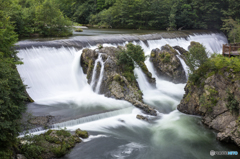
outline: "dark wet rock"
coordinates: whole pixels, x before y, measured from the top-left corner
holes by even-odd
[[[148,121],[148,118],[144,116],[140,115],[137,115],[136,118],[140,120]]]
[[[83,71],[87,76],[88,83],[93,85],[93,90],[96,90],[96,86],[99,79],[100,71],[102,66],[100,65],[97,70],[95,83],[91,83],[92,81],[93,71],[95,64],[95,62],[100,55],[104,62],[104,70],[103,77],[99,93],[103,94],[107,97],[109,97],[121,100],[125,100],[131,103],[137,107],[152,115],[156,115],[156,111],[147,105],[143,104],[142,97],[143,95],[136,80],[131,79],[127,79],[122,71],[121,66],[117,65],[117,59],[116,57],[118,52],[122,49],[127,49],[122,46],[118,46],[117,48],[113,47],[104,47],[100,49],[91,50],[89,49],[84,49],[82,53],[81,60],[81,64]],[[144,63],[141,63],[140,66],[145,74],[147,79],[153,88],[156,87],[156,82],[149,71]]]
[[[175,83],[185,83],[187,79],[186,78],[185,72],[180,61],[177,56],[178,54],[176,50],[169,45],[164,45],[166,46],[162,46],[161,50],[157,48],[158,49],[153,49],[151,53],[150,60],[153,64],[159,76]]]
[[[240,103],[240,94],[239,85],[240,87],[239,77],[238,73],[236,73],[222,69],[218,73],[212,74],[211,72],[207,72],[206,75],[209,73],[209,77],[201,77],[201,84],[195,85],[189,81],[185,88],[185,94],[181,102],[178,106],[178,110],[186,114],[199,115],[203,116],[202,121],[203,123],[216,130],[219,131],[217,138],[218,140],[228,142],[233,142],[239,146],[240,146],[240,121],[239,117],[240,113],[240,104],[235,108],[233,109],[227,106],[231,102]],[[230,102],[228,97],[230,93],[235,97]]]
[[[173,47],[174,49],[179,51],[179,53],[183,55],[184,54],[189,52],[183,48],[179,46],[175,46]]]

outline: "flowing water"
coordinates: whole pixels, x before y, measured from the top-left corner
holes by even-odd
[[[196,158],[200,159],[211,158],[209,150],[222,151],[236,150],[236,147],[220,143],[216,140],[216,133],[202,125],[200,117],[196,116],[186,115],[175,109],[183,96],[185,84],[175,84],[164,80],[157,76],[152,64],[148,58],[145,62],[149,70],[156,79],[157,88],[152,88],[139,66],[134,69],[140,88],[144,95],[144,102],[150,105],[158,110],[158,117],[148,116],[151,122],[147,122],[136,119],[136,114],[143,114],[139,109],[124,101],[107,98],[102,95],[97,94],[102,81],[102,77],[104,69],[104,63],[100,54],[95,64],[95,68],[99,62],[101,69],[98,79],[95,73],[97,68],[94,69],[91,85],[87,85],[87,80],[80,65],[81,50],[77,50],[71,47],[51,48],[53,47],[33,47],[19,50],[18,56],[23,59],[24,65],[18,66],[18,70],[25,83],[29,87],[27,90],[29,94],[36,102],[29,105],[29,110],[35,115],[51,115],[61,117],[60,123],[52,125],[52,128],[66,128],[71,131],[81,128],[90,132],[90,137],[74,148],[64,159],[76,159],[80,158],[89,159],[134,159],[187,158],[191,159]],[[226,37],[219,33],[194,35],[194,33],[187,38],[164,38],[144,41],[138,40],[132,42],[139,45],[143,48],[146,55],[150,55],[152,49],[159,48],[166,44],[173,46],[177,45],[187,49],[191,41],[196,41],[202,43],[211,52],[221,53],[222,44],[227,42]],[[129,42],[127,41],[119,43],[104,43],[103,46],[111,46],[124,45]],[[186,72],[189,69],[179,55],[179,58]],[[35,129],[34,134],[44,133],[43,129]],[[86,46],[93,49],[98,47],[89,45]],[[218,156],[218,158],[227,158],[224,156]],[[94,82],[97,88],[93,89]]]

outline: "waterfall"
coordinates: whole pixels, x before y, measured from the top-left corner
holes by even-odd
[[[107,60],[104,62],[103,61],[102,57],[102,53],[99,53],[97,60],[95,62],[93,72],[92,79],[90,84],[91,84],[92,89],[94,89],[95,84],[96,85],[95,92],[98,93],[99,93],[101,84],[103,79],[104,69],[104,65]],[[98,62],[101,66],[100,74],[99,76],[97,84],[96,82],[97,78],[96,76],[97,72]]]
[[[80,65],[80,60],[82,52],[81,50],[77,50],[73,48],[55,48],[41,47],[37,48],[33,47],[33,48],[19,50],[18,56],[23,60],[24,64],[17,66],[17,68],[26,85],[29,85],[27,90],[30,96],[34,99],[36,104],[58,107],[59,104],[69,105],[69,109],[77,109],[76,113],[86,113],[81,116],[89,116],[101,112],[113,111],[117,109],[121,110],[126,108],[133,107],[131,104],[125,101],[117,100],[111,98],[107,98],[102,95],[96,94],[99,93],[104,73],[104,64],[101,52],[95,62],[91,84],[88,86],[86,77]],[[145,63],[148,69],[156,80],[157,89],[153,89],[147,80],[145,75],[139,66],[134,69],[134,73],[138,76],[137,80],[140,88],[143,92],[144,96],[143,97],[145,102],[151,105],[161,105],[165,110],[159,108],[159,112],[169,112],[169,108],[175,108],[184,92],[184,88],[185,84],[176,84],[163,80],[157,76],[155,69],[148,57]],[[226,38],[220,34],[208,34],[206,35],[200,35],[190,36],[185,39],[181,38],[171,39],[165,39],[163,38],[158,40],[136,41],[135,44],[139,44],[143,49],[146,55],[150,55],[152,49],[159,48],[166,44],[173,46],[179,45],[186,50],[192,40],[202,43],[210,52],[214,52],[221,53],[221,45],[227,42]],[[99,77],[97,77],[97,66],[98,62],[101,66]],[[117,44],[109,44],[107,43],[102,46],[112,46],[116,47]],[[109,116],[103,113],[101,118],[108,118]],[[126,41],[118,45],[124,45],[129,42]],[[185,66],[184,61],[179,58],[183,66]],[[95,93],[92,88],[95,82]],[[94,49],[98,46],[89,46]],[[184,67],[186,72],[188,67]],[[73,123],[65,123],[65,127],[66,125]]]
[[[82,140],[89,143],[76,145],[64,158],[72,159],[81,157],[86,158],[177,158],[209,158],[209,153],[205,153],[212,149],[218,151],[232,151],[234,147],[228,147],[215,141],[215,134],[210,130],[201,125],[201,121],[200,117],[192,116],[181,113],[176,109],[184,93],[185,84],[176,84],[162,79],[157,75],[154,67],[149,58],[145,61],[146,66],[156,80],[156,88],[152,88],[140,67],[135,67],[134,72],[138,77],[137,79],[139,86],[143,93],[143,101],[147,104],[154,107],[159,113],[157,117],[150,116],[143,114],[141,110],[124,101],[107,98],[102,95],[98,94],[103,79],[104,71],[104,63],[102,59],[102,54],[100,53],[95,63],[96,68],[98,63],[101,65],[100,71],[94,68],[90,86],[87,82],[86,76],[83,72],[80,63],[82,51],[79,51],[73,48],[52,48],[42,47],[36,48],[32,48],[19,50],[18,56],[23,59],[24,64],[17,66],[19,72],[25,83],[28,87],[27,91],[35,101],[34,114],[38,114],[40,109],[44,109],[44,115],[51,115],[56,117],[57,123],[51,126],[52,129],[57,129],[65,127],[70,131],[74,131],[79,128],[89,132],[90,138]],[[221,53],[222,44],[227,42],[226,37],[218,33],[198,35],[191,35],[185,38],[177,38],[173,39],[159,38],[156,40],[156,35],[152,34],[145,37],[154,37],[155,40],[135,40],[137,37],[132,40],[121,38],[126,36],[115,37],[122,43],[104,43],[103,46],[110,46],[125,45],[129,41],[133,41],[144,49],[145,55],[150,55],[152,49],[159,48],[166,44],[173,46],[180,46],[187,50],[191,40],[192,41],[200,42],[211,52]],[[48,131],[41,127],[28,131],[34,134],[40,134]],[[148,122],[135,118],[139,114],[149,118]],[[183,59],[178,55],[180,61],[186,71],[188,71]],[[95,93],[92,88],[95,82]],[[96,41],[96,36],[91,38]],[[91,48],[97,48],[94,44]],[[103,37],[104,41],[108,37]],[[59,116],[61,120],[57,120]],[[100,35],[97,39],[101,38]]]
[[[179,51],[177,50],[176,50],[179,55],[177,55],[178,59],[179,59],[184,70],[185,71],[186,79],[188,79],[188,74],[190,70],[186,63],[185,62],[181,57],[181,55]]]
[[[135,63],[135,66],[134,73],[137,78],[137,81],[141,90],[144,91],[150,90],[154,88],[151,86],[147,80],[146,76],[143,72],[141,68]]]

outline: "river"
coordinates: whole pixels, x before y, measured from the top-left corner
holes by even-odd
[[[49,38],[20,40],[17,45],[19,50],[18,56],[23,60],[24,64],[17,67],[20,74],[28,88],[28,93],[36,101],[28,105],[28,111],[35,115],[50,115],[58,117],[58,123],[53,125],[52,128],[66,128],[72,132],[78,128],[86,130],[90,133],[90,137],[79,144],[67,155],[63,159],[132,159],[170,159],[174,158],[179,159],[204,159],[212,158],[210,155],[210,150],[221,151],[232,151],[237,149],[235,145],[221,143],[216,140],[216,132],[204,126],[201,122],[201,117],[188,115],[179,112],[176,108],[184,94],[184,88],[186,84],[175,84],[164,80],[156,75],[155,71],[148,58],[145,62],[147,67],[156,79],[157,88],[151,88],[140,68],[135,68],[134,72],[138,76],[137,80],[144,95],[144,102],[153,107],[158,111],[158,117],[149,117],[151,121],[147,122],[136,119],[136,114],[143,114],[139,109],[133,106],[128,102],[105,97],[92,90],[90,85],[87,84],[87,80],[80,65],[80,59],[83,48],[97,48],[96,44],[101,43],[105,46],[111,46],[124,45],[129,42],[140,45],[144,49],[145,55],[150,55],[152,49],[159,48],[166,44],[173,46],[177,45],[187,49],[191,41],[201,42],[209,52],[221,53],[222,49],[222,44],[227,43],[226,37],[221,33],[209,31],[181,31],[175,32],[153,31],[122,30],[110,29],[88,29],[81,33],[75,33],[73,37],[55,39]],[[32,134],[38,134],[44,132],[41,128],[32,130]],[[226,156],[215,156],[214,158],[226,158]],[[182,64],[187,72],[187,67],[182,60]]]

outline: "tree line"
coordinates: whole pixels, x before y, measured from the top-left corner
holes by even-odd
[[[14,30],[18,35],[19,37],[40,36],[68,36],[72,34],[72,21],[66,16],[63,13],[60,9],[58,4],[56,0],[1,0],[1,4],[3,9],[3,4],[8,4],[8,9],[3,10],[6,15],[10,20],[15,28]]]
[[[235,34],[239,35],[240,31],[239,27],[240,25],[239,18],[240,20],[240,4],[238,0],[58,0],[61,11],[73,21],[83,24],[87,24],[96,25],[100,27],[120,28],[137,29],[159,29],[163,30],[190,29],[215,29],[224,31],[230,35]],[[233,41],[233,37],[229,39]]]

